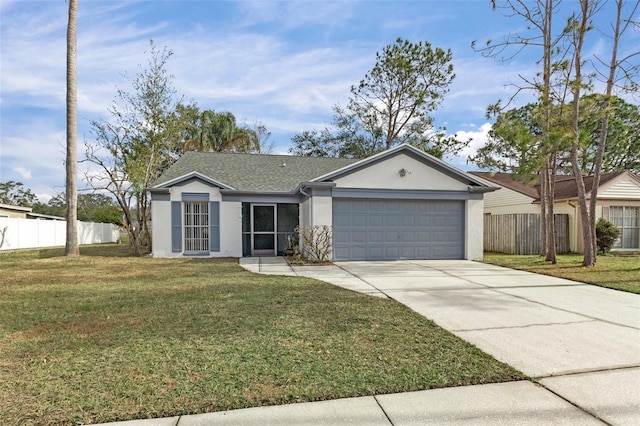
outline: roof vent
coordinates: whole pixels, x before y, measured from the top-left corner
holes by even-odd
[[[286,163],[282,163],[281,167],[286,167]]]

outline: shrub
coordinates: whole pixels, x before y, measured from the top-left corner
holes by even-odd
[[[617,227],[610,222],[600,217],[596,225],[596,239],[598,250],[600,253],[604,254],[609,251],[615,242],[620,236],[621,232]]]
[[[332,247],[332,230],[330,226],[326,225],[314,225],[314,226],[302,228],[300,227],[296,228],[300,235],[300,239],[302,243],[302,250],[305,257],[313,262],[326,262],[330,260]]]

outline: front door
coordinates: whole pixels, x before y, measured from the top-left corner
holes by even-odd
[[[252,241],[252,256],[276,256],[276,230],[275,226],[276,220],[276,204],[253,204],[251,209]]]

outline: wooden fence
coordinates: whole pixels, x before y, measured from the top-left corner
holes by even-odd
[[[497,215],[484,215],[484,250],[490,252],[513,254],[540,254],[540,214],[499,214]],[[570,251],[569,242],[569,218],[567,214],[555,214],[556,245],[557,253],[566,253]]]

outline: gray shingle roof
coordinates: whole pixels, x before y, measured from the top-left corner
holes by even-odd
[[[237,190],[248,191],[290,191],[294,189],[302,182],[310,180],[354,163],[358,159],[302,157],[279,155],[195,152],[191,151],[186,153],[171,166],[152,186],[157,186],[180,177],[196,172],[207,177]]]

